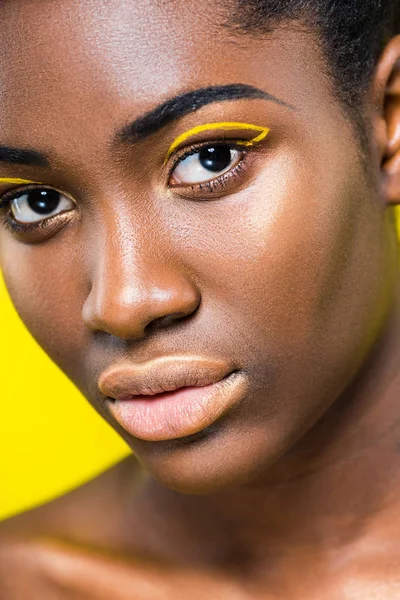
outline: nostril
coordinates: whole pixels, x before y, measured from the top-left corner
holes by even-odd
[[[171,314],[156,318],[149,323],[146,327],[146,332],[150,332],[159,328],[167,327],[173,324],[177,321],[181,320],[188,316],[188,314],[184,312],[176,312]]]

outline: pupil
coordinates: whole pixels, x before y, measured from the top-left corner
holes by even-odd
[[[207,169],[214,172],[219,172],[228,168],[230,164],[231,160],[231,150],[228,146],[220,146],[203,148],[199,153],[199,158],[202,166]]]
[[[28,203],[31,209],[40,214],[45,214],[53,212],[57,207],[60,200],[59,196],[60,196],[59,192],[52,190],[32,190],[28,192]]]

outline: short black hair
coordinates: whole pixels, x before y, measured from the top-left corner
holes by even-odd
[[[270,30],[288,20],[303,22],[308,28],[317,32],[328,69],[337,84],[336,96],[348,107],[359,128],[365,123],[363,117],[360,113],[362,97],[369,86],[378,59],[387,42],[400,31],[400,0],[234,0],[235,8],[231,13],[228,26],[239,33],[262,33]]]

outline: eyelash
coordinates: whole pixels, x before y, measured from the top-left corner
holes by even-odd
[[[28,224],[24,223],[20,223],[11,217],[10,207],[14,199],[32,190],[40,188],[41,189],[52,189],[60,193],[65,193],[48,186],[40,186],[36,184],[22,187],[5,192],[0,199],[0,211],[3,209],[9,209],[9,210],[4,219],[1,219],[1,223],[5,228],[8,231],[22,235],[34,231],[41,230],[45,230],[52,226],[54,222],[59,216],[58,214],[44,219],[37,222]]]
[[[19,223],[13,219],[8,215],[7,215],[5,219],[2,223],[6,230],[10,231],[12,233],[24,234],[36,230],[46,230],[49,226],[49,221],[50,217],[34,224],[29,224],[31,225]]]
[[[172,187],[188,187],[194,191],[210,194],[223,190],[229,182],[240,176],[245,171],[246,165],[246,158],[250,150],[237,143],[225,141],[212,142],[208,141],[205,143],[197,144],[186,150],[174,160],[168,175],[168,182],[178,164],[190,156],[199,152],[204,148],[212,146],[227,146],[232,150],[236,150],[240,151],[242,155],[238,163],[233,167],[221,175],[214,178],[206,182],[198,184],[191,184]],[[58,215],[46,218],[35,223],[27,224],[20,223],[10,216],[10,210],[6,215],[5,219],[2,219],[2,224],[8,231],[22,235],[29,232],[48,229],[54,222]],[[38,188],[38,185],[33,185],[6,192],[0,199],[0,210],[6,208],[10,209],[13,200],[25,193]],[[43,186],[43,189],[55,189],[49,187]]]
[[[209,193],[214,193],[223,190],[227,184],[245,171],[247,155],[252,151],[237,142],[229,141],[220,141],[214,142],[200,143],[190,147],[174,160],[168,175],[168,181],[169,181],[176,167],[187,158],[192,155],[199,153],[203,149],[209,147],[221,146],[228,147],[232,150],[238,150],[242,155],[238,163],[233,167],[221,175],[201,184],[183,184],[179,186],[172,186],[174,187],[189,188],[194,191]]]

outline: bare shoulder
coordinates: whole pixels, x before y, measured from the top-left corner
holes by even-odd
[[[139,468],[135,458],[130,456],[78,488],[54,500],[6,520],[0,522],[0,597],[9,600],[18,600],[22,598],[55,600],[60,598],[60,588],[66,585],[64,578],[68,576],[68,585],[72,588],[80,583],[76,573],[79,565],[84,565],[89,561],[85,553],[94,548],[101,550],[121,550],[121,518],[118,508],[124,495],[127,480],[131,488],[135,483],[135,477],[140,478]],[[92,569],[95,563],[92,559],[89,563]]]
[[[110,541],[118,524],[111,518],[104,519],[104,515],[117,515],[118,498],[124,493],[124,485],[129,475],[134,479],[135,473],[138,469],[137,461],[133,456],[129,456],[100,475],[90,481],[66,494],[40,506],[8,519],[0,522],[0,549],[6,545],[20,548],[23,539],[29,549],[29,542],[38,539],[55,539],[85,545],[101,545]]]

